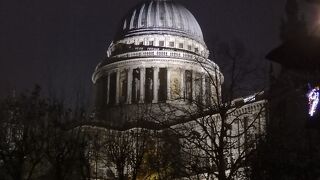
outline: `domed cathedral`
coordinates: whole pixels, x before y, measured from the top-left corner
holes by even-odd
[[[202,31],[197,21],[190,11],[183,6],[172,0],[149,0],[139,4],[134,8],[124,17],[116,36],[107,50],[107,55],[105,59],[97,65],[92,77],[95,89],[95,96],[96,118],[100,122],[107,126],[127,129],[138,126],[147,126],[150,128],[161,128],[158,122],[152,120],[151,116],[157,116],[162,110],[164,106],[192,109],[192,102],[200,102],[209,105],[214,98],[220,93],[220,86],[223,81],[223,76],[218,66],[212,60],[208,59],[209,55],[209,51],[204,41]],[[183,115],[183,111],[174,112],[171,119]]]
[[[219,103],[223,106],[224,102],[219,102],[221,98],[221,88],[224,78],[217,64],[209,58],[209,51],[205,43],[201,29],[195,17],[183,6],[172,0],[148,0],[139,4],[124,17],[113,41],[107,50],[107,54],[104,60],[97,65],[92,77],[95,89],[95,118],[91,125],[84,127],[94,142],[102,145],[87,151],[99,156],[89,161],[93,167],[95,176],[103,177],[111,170],[116,180],[125,174],[134,180],[137,174],[131,173],[134,167],[139,168],[139,175],[146,177],[160,177],[152,179],[172,179],[189,175],[196,175],[203,173],[205,169],[216,169],[212,154],[206,154],[217,148],[213,142],[218,142],[219,132],[224,136],[222,144],[231,147],[236,143],[239,147],[225,149],[221,156],[224,164],[226,158],[230,166],[238,159],[244,159],[243,155],[253,146],[254,139],[264,133],[265,122],[264,106],[266,102],[255,95],[245,98],[239,98],[232,101],[232,105],[222,111],[228,111],[227,116],[221,116],[216,110]],[[139,153],[141,167],[135,167],[140,163],[126,164],[128,170],[124,172],[124,167],[117,167],[119,161],[113,159],[115,154],[122,152],[125,148],[128,152]],[[191,141],[197,137],[204,142],[198,144]],[[241,175],[244,170],[233,170]],[[215,112],[207,113],[207,109],[214,110]],[[159,178],[165,174],[170,175],[165,178]],[[123,161],[124,155],[120,154],[120,160]],[[100,157],[108,156],[107,161]],[[220,132],[216,127],[222,127]],[[143,165],[142,158],[146,158]],[[119,176],[115,173],[123,172]]]

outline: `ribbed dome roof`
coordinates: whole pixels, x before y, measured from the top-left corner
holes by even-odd
[[[203,35],[200,27],[197,21],[193,15],[183,6],[171,0],[150,0],[142,3],[128,13],[128,15],[124,18],[120,32],[118,34],[118,38],[126,36],[136,35],[141,34],[155,34],[159,33],[164,34],[174,34],[183,36],[191,38],[201,42],[203,42]]]

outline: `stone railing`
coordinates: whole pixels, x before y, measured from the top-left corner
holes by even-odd
[[[157,50],[155,51],[148,51],[130,52],[121,54],[113,56],[112,58],[151,58],[155,57],[166,58],[173,58],[189,60],[196,60],[201,62],[203,61],[204,63],[205,59],[205,58],[195,55],[188,53],[182,52],[178,52],[167,50],[160,50],[162,51]]]
[[[106,61],[106,63],[115,62],[116,62],[120,59],[122,60],[138,58],[169,58],[185,60],[193,61],[193,62],[202,64],[205,67],[212,70],[216,69],[216,70],[220,71],[218,65],[216,64],[212,61],[204,58],[198,55],[186,52],[167,50],[147,50],[145,51],[129,52],[112,56],[109,61],[110,62]]]

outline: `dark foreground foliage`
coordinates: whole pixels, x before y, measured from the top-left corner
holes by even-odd
[[[27,93],[16,96],[7,97],[0,102],[0,173],[1,179],[8,180],[50,179],[86,179],[89,169],[84,150],[86,145],[85,138],[78,129],[66,129],[68,123],[75,121],[81,121],[85,116],[83,111],[73,111],[67,108],[61,103],[55,100],[40,97],[40,88],[36,87],[32,92]]]

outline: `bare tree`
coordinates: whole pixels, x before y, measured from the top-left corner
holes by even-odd
[[[9,177],[15,180],[30,179],[33,177],[35,170],[43,159],[43,150],[45,145],[42,137],[45,115],[46,110],[48,106],[47,102],[39,97],[40,88],[36,87],[32,93],[25,95],[9,97],[1,102],[0,137],[0,162],[1,168],[4,168]]]
[[[9,179],[22,180],[26,180],[38,178],[53,179],[62,179],[74,177],[85,179],[84,167],[86,160],[84,157],[84,147],[86,144],[85,140],[78,129],[68,130],[65,125],[71,121],[80,120],[83,115],[77,115],[73,112],[54,100],[40,97],[40,88],[37,86],[33,92],[23,95],[10,97],[2,101],[0,106],[0,127],[0,168],[4,169]]]
[[[100,178],[112,174],[113,178],[120,179],[124,179],[129,178],[134,180],[138,178],[138,176],[142,174],[143,161],[146,153],[151,134],[148,130],[140,128],[136,128],[124,131],[120,131],[116,130],[101,128],[96,128],[93,130],[89,127],[92,136],[91,141],[91,147],[89,151],[91,151],[91,162],[95,168],[94,167],[93,174],[93,178]],[[107,174],[101,174],[103,173],[109,173]]]
[[[182,115],[178,117],[174,116],[171,118],[183,122],[170,127],[171,131],[175,132],[176,136],[180,138],[181,154],[184,164],[182,167],[191,179],[198,178],[229,180],[244,177],[249,169],[248,162],[250,158],[255,152],[256,143],[263,137],[265,126],[265,100],[259,100],[259,96],[262,96],[261,89],[255,94],[246,98],[236,98],[249,90],[250,85],[245,83],[247,76],[253,76],[255,72],[253,64],[246,60],[244,49],[241,45],[235,43],[235,47],[224,46],[223,51],[223,57],[225,61],[228,61],[228,65],[225,69],[227,74],[225,81],[222,85],[222,75],[217,71],[213,72],[208,70],[202,61],[198,61],[206,72],[206,77],[213,93],[202,94],[208,102],[204,102],[203,98],[191,98],[189,106],[182,107],[171,106],[164,108],[166,116],[169,112],[180,111]],[[152,117],[159,122],[164,122],[156,117]]]
[[[54,126],[50,126],[52,127],[47,129],[47,132],[45,137],[47,142],[45,152],[45,157],[48,162],[50,168],[49,170],[52,177],[51,178],[59,180],[68,179],[86,179],[89,175],[88,169],[89,164],[88,163],[87,156],[85,156],[85,151],[87,146],[87,142],[80,128],[75,128],[70,130],[66,130],[60,127]]]

